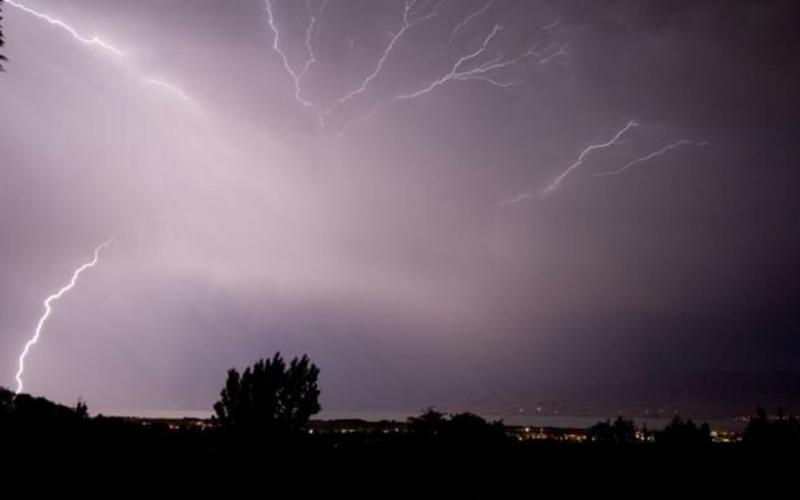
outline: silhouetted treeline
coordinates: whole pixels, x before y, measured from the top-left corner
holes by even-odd
[[[457,447],[493,444],[503,444],[510,440],[502,421],[488,422],[479,416],[471,413],[461,413],[448,416],[437,411],[433,408],[429,408],[419,416],[410,418],[407,427],[409,435],[417,441],[437,442]]]
[[[712,443],[712,437],[711,430],[708,424],[704,423],[698,426],[692,419],[684,421],[681,417],[676,415],[661,431],[653,432],[648,431],[646,427],[637,428],[634,421],[619,417],[614,421],[607,420],[594,425],[587,432],[587,439],[590,443],[615,446],[627,446],[642,443],[655,443],[675,447],[691,447],[707,445]]]
[[[259,432],[231,435],[210,421],[164,421],[88,416],[84,406],[68,407],[24,395],[17,397],[3,389],[0,394],[0,451],[32,465],[45,456],[58,462],[103,468],[111,467],[122,473],[139,463],[161,471],[185,468],[207,472],[195,480],[206,481],[241,474],[253,478],[263,475],[285,481],[301,481],[307,475],[314,478],[297,498],[331,498],[325,493],[362,498],[423,498],[429,495],[467,495],[471,498],[514,498],[537,494],[563,494],[573,498],[598,492],[614,492],[615,497],[634,496],[637,489],[670,478],[664,489],[691,484],[691,492],[704,485],[718,493],[734,486],[719,478],[736,478],[736,485],[747,479],[772,482],[791,475],[798,451],[797,419],[760,412],[749,424],[743,443],[713,444],[706,426],[677,418],[661,431],[649,432],[624,419],[602,422],[587,432],[588,442],[522,441],[508,433],[502,422],[490,422],[470,413],[447,415],[430,409],[404,423],[367,426],[366,430],[340,432],[341,426],[328,428],[329,432],[300,432],[269,436]]]
[[[742,443],[713,443],[708,425],[676,417],[661,431],[649,431],[622,417],[598,423],[585,433],[585,442],[525,439],[499,421],[491,422],[469,412],[448,415],[430,408],[402,423],[328,425],[309,423],[309,417],[319,410],[317,380],[319,370],[305,357],[285,363],[278,353],[240,372],[230,371],[212,420],[154,420],[92,416],[83,402],[70,407],[0,389],[0,453],[20,464],[40,464],[43,458],[63,466],[78,465],[84,473],[111,470],[122,477],[146,466],[149,474],[166,474],[198,485],[223,482],[229,487],[265,487],[277,496],[276,487],[286,488],[290,498],[552,498],[725,497],[737,497],[747,485],[758,486],[761,494],[793,476],[800,448],[798,419],[759,410],[748,426]]]
[[[589,442],[594,443],[608,445],[628,445],[636,443],[638,439],[635,425],[633,421],[627,420],[620,416],[614,422],[608,421],[600,422],[589,429],[587,435]]]
[[[770,415],[762,408],[758,408],[755,416],[751,418],[744,434],[743,441],[748,445],[762,447],[780,448],[793,447],[800,447],[800,419],[794,416],[787,416],[780,407],[775,415]]]
[[[0,387],[0,442],[8,446],[14,446],[18,440],[22,443],[26,442],[31,443],[59,445],[67,445],[81,437],[83,432],[90,424],[87,407],[84,403],[79,401],[75,408],[71,408],[53,403],[43,398],[35,398],[25,394],[16,396],[10,391]]]
[[[679,416],[675,416],[673,420],[660,432],[656,436],[656,442],[670,446],[687,447],[692,447],[708,445],[712,442],[712,437],[711,430],[707,422],[698,426],[691,418],[685,421]]]

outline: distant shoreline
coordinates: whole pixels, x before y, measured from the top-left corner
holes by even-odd
[[[502,419],[505,425],[556,428],[587,429],[598,422],[616,418],[616,415],[610,416],[531,415],[512,415],[478,414],[488,421]],[[323,411],[312,419],[322,421],[349,420],[362,420],[368,422],[392,421],[399,422],[405,422],[408,418],[419,414],[421,412],[369,412]],[[132,411],[121,411],[103,412],[97,413],[110,417],[127,417],[157,419],[211,419],[212,411],[194,410],[134,410]],[[726,431],[742,432],[747,422],[732,418],[726,419],[696,419],[697,422],[708,422],[712,429]],[[650,430],[661,430],[672,418],[641,418],[624,416],[630,418],[639,426],[644,425]]]

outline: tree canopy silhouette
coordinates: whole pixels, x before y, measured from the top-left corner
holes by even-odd
[[[420,436],[434,436],[441,432],[441,430],[446,423],[445,415],[443,413],[436,411],[434,407],[428,407],[420,416],[408,418],[410,432]]]
[[[224,429],[240,432],[270,434],[292,433],[301,429],[309,420],[311,416],[319,412],[321,408],[318,402],[320,392],[317,385],[319,370],[305,354],[302,358],[295,358],[287,365],[278,352],[272,358],[260,360],[240,374],[235,368],[229,370],[224,388],[220,394],[220,400],[214,404],[215,421]]]

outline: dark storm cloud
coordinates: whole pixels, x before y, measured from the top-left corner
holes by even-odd
[[[402,20],[403,1],[330,0],[320,20],[315,63],[303,80],[303,96],[315,104],[310,110],[295,100],[292,80],[274,50],[263,1],[28,1],[26,5],[62,17],[84,33],[98,35],[127,52],[118,60],[6,5],[4,24],[11,70],[0,77],[0,273],[0,383],[10,385],[18,352],[39,314],[41,302],[98,243],[113,235],[115,243],[74,294],[61,302],[30,362],[29,389],[67,402],[84,395],[95,409],[207,408],[226,369],[280,349],[288,354],[308,352],[323,369],[323,395],[328,409],[412,409],[425,404],[494,399],[499,403],[559,395],[586,400],[588,380],[597,381],[595,395],[638,394],[645,379],[658,387],[668,374],[710,370],[769,373],[798,364],[800,216],[796,194],[798,53],[795,2],[498,1],[447,45],[451,30],[484,2],[453,2],[435,19],[410,31],[366,91],[330,114],[328,128],[319,128],[318,113],[364,81]],[[494,75],[515,85],[504,90],[485,82],[451,82],[420,98],[393,102],[392,96],[419,90],[443,74],[455,60],[477,49],[496,23],[504,27],[491,56],[514,57],[538,42],[542,48],[568,46],[565,56],[525,61]],[[622,146],[595,154],[551,196],[500,208],[497,203],[523,192],[537,193],[594,142],[606,140],[632,118],[643,123]],[[281,44],[294,68],[303,66],[307,21],[305,2],[274,0]],[[677,150],[616,177],[592,178],[685,137],[708,145]],[[193,98],[189,104],[141,80],[143,75],[175,84]],[[364,116],[382,102],[384,106],[340,135],[348,121]]]

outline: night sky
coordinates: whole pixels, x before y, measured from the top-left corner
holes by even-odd
[[[113,238],[98,262],[60,302],[26,361],[25,390],[69,404],[83,396],[93,411],[210,409],[230,366],[243,367],[278,350],[289,357],[307,352],[321,368],[322,407],[334,411],[413,411],[429,404],[472,409],[525,407],[545,400],[580,405],[681,405],[694,409],[800,401],[800,164],[800,33],[798,1],[496,0],[309,0],[19,0],[3,3],[6,71],[0,74],[0,385],[13,388],[18,356],[43,311],[43,303],[100,244]],[[66,23],[52,24],[21,6]]]

